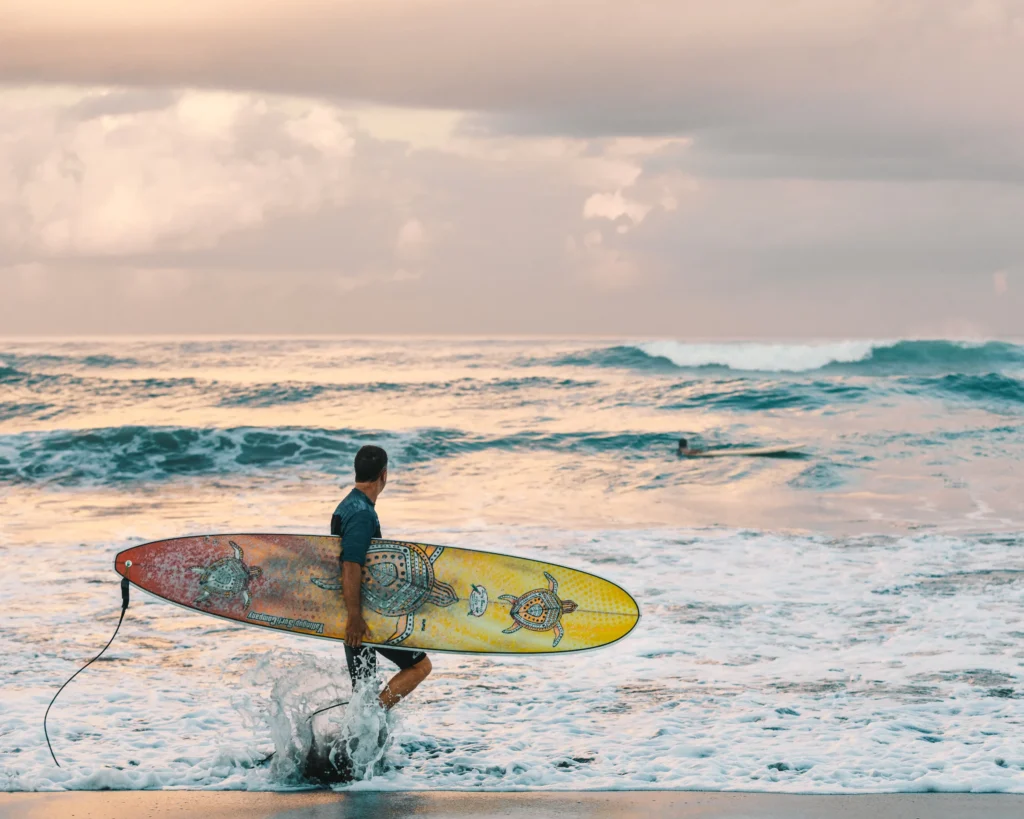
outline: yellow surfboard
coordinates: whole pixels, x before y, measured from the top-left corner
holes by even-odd
[[[367,554],[362,586],[363,614],[371,632],[365,643],[374,646],[459,653],[526,654],[572,652],[609,645],[626,636],[640,620],[638,604],[622,587],[595,575],[556,564],[502,554],[394,540],[374,540]],[[263,534],[225,534],[170,539],[141,545],[118,553],[114,569],[136,586],[167,601],[239,623],[332,640],[343,640],[347,615],[340,583],[340,538],[328,536]]]

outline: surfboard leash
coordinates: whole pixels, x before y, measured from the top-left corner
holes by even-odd
[[[343,700],[319,709],[311,713],[306,719],[307,722],[311,722],[314,717],[329,710],[348,704],[349,700]]]
[[[110,639],[100,652],[74,673],[58,690],[50,702],[44,715],[43,726],[47,744],[52,757],[57,767],[61,767],[54,753],[47,730],[47,720],[50,710],[64,688],[82,672],[101,657],[114,641],[123,622],[129,603],[129,580],[127,576],[122,578],[121,585],[122,604],[119,621]]]

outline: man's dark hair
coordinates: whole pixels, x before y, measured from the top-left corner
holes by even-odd
[[[359,449],[355,457],[355,481],[360,484],[377,480],[388,465],[388,456],[383,448],[373,445],[365,445]]]

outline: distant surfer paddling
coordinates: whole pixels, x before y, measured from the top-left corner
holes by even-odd
[[[681,456],[693,456],[703,454],[706,450],[702,448],[692,446],[686,438],[680,438],[678,445],[678,454]]]
[[[362,573],[372,538],[381,538],[381,530],[375,504],[386,485],[388,474],[388,459],[385,449],[368,444],[358,451],[355,458],[355,486],[337,507],[331,519],[331,534],[342,538],[341,560],[343,597],[348,612],[345,633],[345,648],[347,663],[353,686],[376,678],[378,652],[400,669],[379,694],[380,706],[387,710],[409,695],[431,672],[431,663],[425,652],[364,646],[363,639],[372,636],[362,613]]]

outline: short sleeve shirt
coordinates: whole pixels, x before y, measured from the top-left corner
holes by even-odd
[[[366,557],[372,538],[382,537],[379,519],[372,502],[363,491],[354,488],[338,505],[331,519],[331,534],[342,538],[340,561],[345,562],[353,562],[364,566]]]

